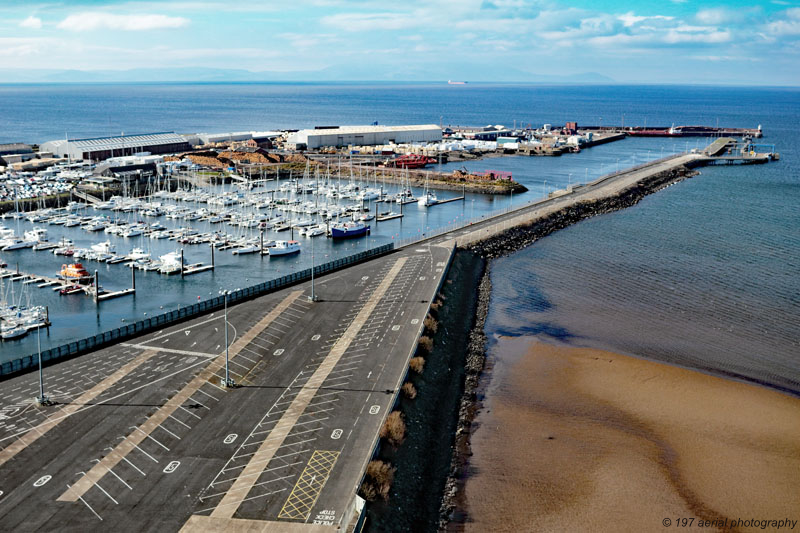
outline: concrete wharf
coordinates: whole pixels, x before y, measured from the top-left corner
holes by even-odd
[[[610,198],[662,172],[714,162],[712,155],[682,154],[622,171],[489,219],[401,246],[392,253],[316,278],[314,288],[308,281],[205,315],[48,367],[43,374],[46,390],[55,405],[43,408],[32,400],[39,393],[36,374],[19,375],[3,382],[0,391],[0,515],[4,528],[17,531],[114,529],[120,531],[229,531],[332,532],[345,530],[361,508],[356,492],[378,441],[378,432],[396,400],[431,303],[442,284],[456,246],[464,246],[541,219],[580,203]],[[229,376],[238,386],[224,386]],[[224,347],[227,329],[230,345]]]

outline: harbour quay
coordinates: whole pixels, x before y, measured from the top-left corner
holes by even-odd
[[[546,220],[562,220],[573,208],[610,208],[625,195],[650,193],[686,176],[688,170],[737,154],[728,140],[712,149],[670,156],[616,172],[584,185],[564,189],[482,221],[398,244],[392,253],[155,331],[43,369],[44,391],[50,401],[45,406],[31,402],[40,392],[37,374],[19,375],[5,381],[0,399],[0,509],[2,524],[12,530],[91,529],[182,531],[343,531],[357,522],[364,505],[358,490],[368,463],[381,443],[378,432],[393,409],[431,305],[443,282],[455,248],[479,245]],[[742,161],[756,157],[739,151]]]

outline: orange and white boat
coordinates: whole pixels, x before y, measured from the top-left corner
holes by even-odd
[[[59,276],[64,279],[73,280],[80,280],[91,279],[92,275],[85,269],[81,263],[76,263],[72,264],[63,264]]]

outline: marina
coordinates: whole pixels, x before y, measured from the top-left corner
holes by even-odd
[[[248,286],[259,280],[276,278],[298,269],[382,245],[418,239],[436,231],[465,224],[593,178],[616,167],[662,157],[665,146],[662,139],[632,138],[622,143],[602,145],[567,159],[505,157],[442,165],[444,169],[466,167],[477,171],[512,172],[531,192],[506,197],[438,191],[424,207],[418,200],[426,195],[424,188],[385,184],[379,186],[355,169],[353,179],[339,175],[328,177],[318,169],[290,177],[244,185],[239,182],[175,191],[154,191],[150,196],[97,199],[89,195],[65,208],[5,215],[6,233],[21,234],[45,227],[48,233],[45,250],[30,248],[0,252],[2,260],[29,277],[7,282],[20,285],[37,278],[42,282],[24,284],[37,304],[49,306],[53,325],[41,339],[43,349],[64,343],[80,329],[86,333],[89,323],[98,333],[142,317],[185,305],[221,290]],[[61,297],[62,284],[55,276],[66,261],[81,262],[90,273],[98,270],[103,290],[96,300],[92,289]],[[4,344],[0,359],[7,360],[35,352],[37,343],[29,336]],[[345,239],[319,239],[338,224],[349,222],[369,229],[363,235]],[[286,253],[273,247],[278,241],[297,241]],[[140,271],[134,293],[126,267]],[[667,150],[678,151],[678,143],[672,143]]]
[[[332,276],[323,276],[316,291],[311,278],[250,299],[236,296],[244,301],[230,310],[237,339],[228,346],[228,293],[203,301],[215,311],[178,324],[149,323],[150,332],[132,323],[135,340],[120,333],[119,344],[83,356],[115,362],[99,371],[95,386],[75,400],[76,406],[125,396],[124,405],[109,404],[108,408],[129,410],[109,418],[104,410],[84,409],[80,414],[67,402],[53,424],[35,410],[15,416],[27,428],[10,434],[0,452],[0,468],[18,458],[41,460],[67,465],[86,464],[86,468],[44,492],[20,486],[9,496],[14,503],[33,497],[60,503],[33,515],[30,506],[14,505],[6,519],[46,526],[53,523],[89,524],[99,519],[110,525],[138,518],[158,507],[162,527],[190,532],[217,529],[282,527],[290,521],[307,521],[313,516],[326,516],[330,526],[347,527],[363,512],[363,500],[357,495],[365,466],[374,451],[381,422],[393,407],[431,305],[444,280],[456,248],[505,239],[506,231],[535,223],[546,224],[571,208],[591,210],[645,188],[651,192],[680,179],[688,169],[713,162],[703,153],[683,153],[634,166],[485,219],[472,225],[441,229],[369,261],[358,263]],[[58,438],[75,423],[93,425],[82,445],[66,451],[36,446],[36,440]],[[196,497],[169,511],[156,504],[140,505],[135,486],[148,494],[171,494],[178,486]],[[321,477],[311,502],[302,503],[297,487],[307,487],[309,467]],[[229,444],[243,435],[238,447],[208,447],[207,435],[226,435]],[[192,468],[178,468],[197,454],[203,448],[207,458]],[[207,327],[224,317],[226,349],[221,349],[219,327]],[[24,375],[9,381],[20,388],[29,386]],[[125,421],[121,437],[110,440],[118,432],[117,415]],[[15,488],[19,470],[5,477]],[[73,368],[82,358],[69,361],[57,368]],[[351,428],[344,439],[339,427]],[[169,476],[146,475],[164,470]],[[147,385],[131,388],[143,379]],[[242,453],[244,445],[256,451]],[[129,384],[128,374],[139,378]],[[311,438],[314,447],[302,446]]]

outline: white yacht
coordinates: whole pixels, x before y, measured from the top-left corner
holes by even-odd
[[[232,253],[234,255],[242,255],[247,254],[256,253],[260,251],[259,245],[254,244],[250,244],[233,250]]]
[[[418,205],[424,207],[432,206],[438,204],[438,199],[435,194],[431,191],[427,191],[426,193],[417,200]]]
[[[5,251],[9,251],[19,249],[27,248],[31,248],[35,245],[37,241],[28,240],[24,240],[16,237],[11,237],[0,241],[0,250]]]
[[[10,340],[18,338],[25,336],[29,332],[26,328],[20,325],[12,325],[14,326],[6,327],[0,329],[0,336],[4,340]]]
[[[181,255],[179,251],[174,251],[159,257],[162,266],[158,269],[160,273],[169,275],[172,274],[179,273],[181,269]]]
[[[150,254],[145,252],[140,248],[134,248],[130,254],[126,257],[131,260],[136,261],[150,258]]]
[[[25,232],[24,235],[24,240],[29,241],[42,242],[48,240],[48,233],[46,228],[34,227],[33,229]]]
[[[297,241],[291,240],[293,241],[276,241],[275,246],[267,248],[266,253],[271,256],[288,255],[300,252],[300,243]]]
[[[109,241],[99,243],[91,245],[91,249],[95,252],[106,254],[115,254],[115,246]]]

